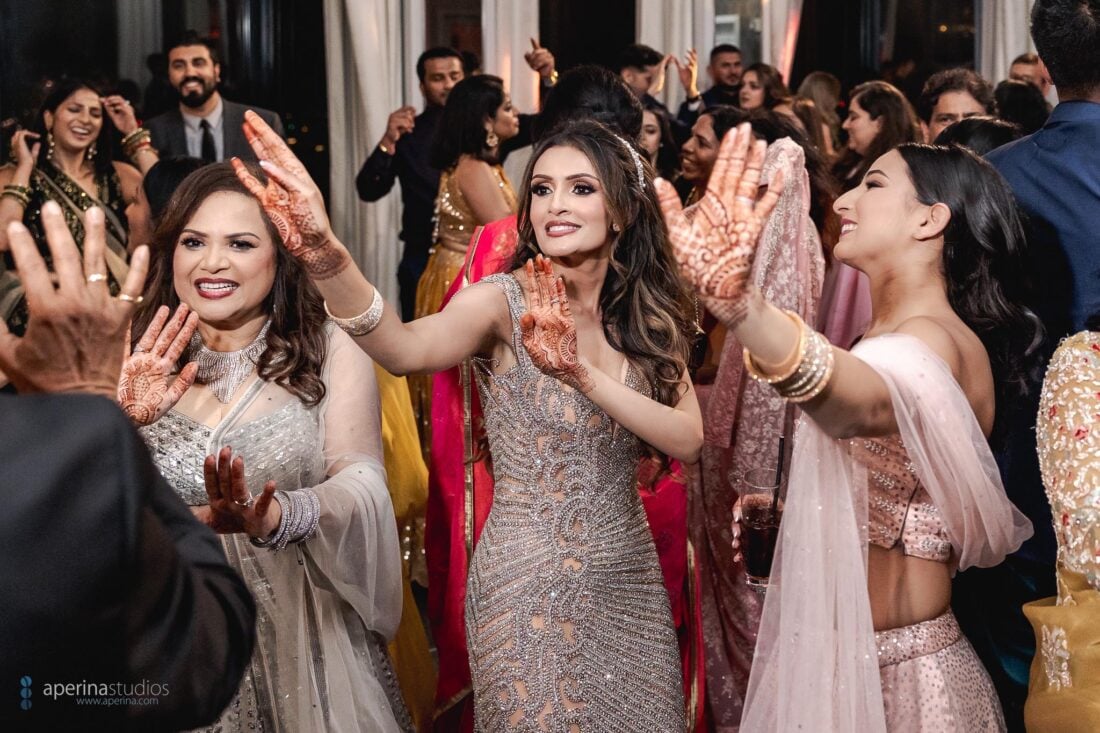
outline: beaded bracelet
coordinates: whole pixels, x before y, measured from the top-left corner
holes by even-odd
[[[376,328],[380,322],[383,314],[384,301],[378,289],[374,287],[374,293],[371,304],[362,314],[349,318],[339,318],[334,316],[329,309],[325,301],[324,308],[329,318],[342,330],[352,336],[363,336],[368,334]]]

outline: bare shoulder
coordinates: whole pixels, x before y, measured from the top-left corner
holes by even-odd
[[[957,379],[963,364],[963,355],[954,326],[943,319],[932,316],[922,316],[911,317],[900,324],[895,332],[917,338],[936,353],[949,367]]]
[[[484,161],[465,154],[460,159],[455,169],[455,174],[460,186],[469,183],[478,183],[492,178],[492,170],[490,165]]]

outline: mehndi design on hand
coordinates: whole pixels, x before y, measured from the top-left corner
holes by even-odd
[[[526,263],[524,289],[527,295],[528,311],[521,317],[520,324],[523,343],[536,367],[541,371],[556,378],[583,393],[589,392],[594,385],[586,368],[579,361],[577,350],[577,335],[563,280],[555,277],[551,261],[539,255]]]
[[[169,322],[169,310],[167,306],[161,306],[132,353],[124,360],[118,387],[118,402],[125,413],[137,426],[146,426],[156,421],[173,407],[194,382],[198,365],[189,362],[170,385],[169,379],[198,324],[198,315],[190,311],[185,304],[181,304]]]
[[[298,259],[313,279],[328,279],[338,274],[351,264],[351,259],[346,250],[334,244],[322,196],[304,167],[282,139],[255,113],[247,111],[243,127],[244,133],[268,177],[267,186],[262,185],[238,158],[232,158],[232,164],[238,177],[251,193],[257,197],[278,231],[287,250]]]
[[[685,212],[673,187],[666,181],[658,180],[656,185],[659,202],[668,227],[670,240],[676,257],[687,278],[706,301],[718,300],[713,309],[728,327],[734,327],[743,319],[751,286],[751,271],[760,234],[783,189],[782,172],[775,175],[765,195],[757,202],[756,197],[767,145],[762,141],[754,141],[750,126],[746,123],[727,133],[723,141],[704,196],[691,210]]]

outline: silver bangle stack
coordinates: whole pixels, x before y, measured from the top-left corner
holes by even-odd
[[[251,545],[261,548],[269,548],[276,552],[284,549],[289,544],[300,542],[310,539],[316,532],[319,521],[320,510],[318,497],[315,492],[309,489],[301,489],[294,491],[277,491],[274,497],[279,503],[282,509],[282,516],[279,526],[273,535],[265,539],[251,538]]]
[[[376,328],[381,320],[384,308],[384,301],[378,288],[374,288],[374,294],[370,306],[362,314],[348,318],[338,318],[333,315],[325,302],[324,307],[327,315],[339,328],[352,336],[363,336],[368,334]]]
[[[747,348],[744,352],[744,359],[747,370],[754,379],[771,384],[778,394],[790,402],[797,403],[807,402],[820,394],[828,384],[832,376],[835,362],[835,355],[831,344],[825,336],[809,327],[793,312],[787,311],[787,315],[795,321],[800,329],[800,338],[796,360],[792,368],[779,375],[774,375],[763,372],[755,362]]]

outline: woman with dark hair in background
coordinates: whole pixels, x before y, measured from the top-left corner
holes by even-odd
[[[776,68],[764,63],[755,63],[744,70],[739,98],[740,108],[746,111],[761,108],[776,111],[781,114],[792,116],[791,102],[793,97],[782,76]]]
[[[1050,106],[1036,86],[1027,82],[1009,79],[999,83],[994,91],[998,116],[1005,121],[1018,125],[1022,130],[1024,135],[1030,135],[1044,126],[1050,115]]]
[[[963,119],[945,128],[934,141],[937,145],[960,145],[968,148],[976,154],[983,157],[990,151],[1019,138],[1024,134],[1018,125],[1000,118],[985,116],[976,116]]]
[[[815,147],[824,159],[831,162],[836,156],[831,131],[815,102],[811,99],[800,97],[794,97],[791,102],[792,112],[804,131],[808,139]]]
[[[844,224],[834,255],[868,272],[875,297],[874,320],[867,336],[850,352],[834,346],[800,319],[773,306],[747,276],[763,219],[743,199],[755,186],[765,151],[743,128],[722,147],[732,170],[745,170],[708,198],[718,216],[685,218],[671,189],[659,191],[672,238],[695,288],[743,345],[748,370],[802,409],[806,417],[796,438],[782,530],[772,567],[742,725],[743,730],[920,731],[1001,731],[1005,722],[991,681],[950,613],[951,577],[957,568],[998,564],[1031,534],[1030,522],[1007,500],[987,441],[1002,407],[1025,389],[1027,365],[1039,341],[1039,320],[1022,306],[1024,234],[1010,189],[990,165],[965,149],[906,144],[876,160],[860,185],[835,202]]]
[[[857,86],[850,93],[848,114],[842,126],[848,135],[847,147],[834,165],[834,172],[846,190],[858,184],[872,163],[885,153],[903,143],[922,141],[921,128],[915,111],[912,106],[897,88],[883,81],[870,81]]]
[[[830,140],[834,151],[840,148],[840,128],[841,122],[837,112],[840,101],[841,91],[841,83],[837,77],[827,72],[815,71],[807,75],[799,86],[796,93],[798,97],[813,101],[827,126],[829,131]]]
[[[639,143],[649,162],[659,176],[674,183],[679,177],[679,151],[673,138],[668,118],[664,113],[656,109],[644,109],[643,120]]]
[[[205,166],[184,180],[162,216],[153,241],[153,261],[142,307],[134,316],[132,355],[124,362],[119,389],[120,406],[140,428],[159,469],[196,516],[221,535],[229,561],[245,579],[257,602],[257,644],[234,703],[223,713],[216,730],[305,730],[407,731],[411,729],[385,646],[398,627],[402,604],[400,548],[382,460],[378,394],[371,361],[346,334],[327,322],[323,300],[298,261],[286,248],[274,221],[227,163]]]
[[[477,75],[462,80],[449,92],[432,153],[432,165],[442,171],[435,208],[435,235],[427,266],[417,285],[415,317],[420,318],[438,312],[446,293],[460,271],[466,254],[470,236],[477,226],[506,217],[517,209],[515,193],[499,162],[499,149],[502,142],[519,134],[519,119],[500,78],[489,75]],[[409,378],[410,391],[424,455],[429,457],[431,441],[431,376],[417,375]]]
[[[51,86],[30,129],[16,131],[11,142],[13,162],[0,168],[0,252],[6,250],[7,223],[19,220],[30,229],[48,266],[52,265],[40,217],[42,206],[51,201],[60,207],[75,242],[84,242],[82,214],[93,205],[103,210],[106,218],[108,272],[106,278],[112,293],[117,294],[128,270],[128,237],[124,208],[138,198],[142,175],[135,167],[115,160],[115,128],[136,128],[133,110],[125,100],[116,96],[104,98],[91,82],[65,77]],[[8,266],[0,269],[0,315],[15,334],[22,334],[26,325],[27,313],[22,288]],[[155,152],[147,145],[128,149],[137,164],[146,168],[157,160]]]

